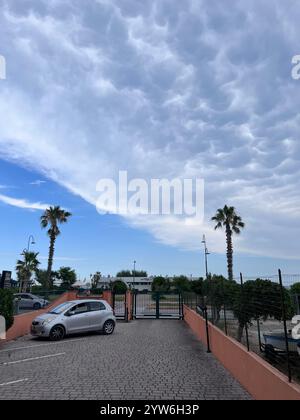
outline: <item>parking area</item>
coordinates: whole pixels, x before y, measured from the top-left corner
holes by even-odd
[[[153,399],[158,400],[162,399],[181,400],[187,399],[210,400],[247,400],[251,397],[220,364],[211,354],[207,354],[204,347],[193,335],[183,321],[171,320],[139,320],[128,323],[118,323],[115,333],[109,336],[95,334],[68,338],[61,342],[55,343],[25,337],[12,343],[2,346],[0,350],[0,399],[45,399],[49,400],[62,399],[96,399],[100,400]]]

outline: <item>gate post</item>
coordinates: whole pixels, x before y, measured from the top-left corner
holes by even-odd
[[[179,305],[180,319],[183,320],[184,320],[184,300],[183,293],[180,292],[179,295]]]
[[[160,309],[159,307],[160,301],[160,292],[156,292],[156,319],[159,319],[160,312],[159,308]]]
[[[114,304],[113,302],[113,298],[112,293],[110,290],[106,290],[104,291],[103,292],[103,299],[107,301],[112,308]]]
[[[126,295],[126,313],[128,321],[131,321],[133,318],[133,293],[129,290],[127,290]]]

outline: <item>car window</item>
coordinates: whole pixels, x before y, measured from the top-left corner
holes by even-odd
[[[106,309],[105,305],[101,302],[90,302],[88,303],[90,310],[91,311],[93,312],[96,311],[106,310]]]
[[[66,303],[61,304],[54,308],[49,312],[47,313],[56,314],[60,314],[69,308],[72,304],[73,303],[68,302]]]
[[[29,295],[23,294],[21,296],[22,299],[31,299],[31,297]]]
[[[79,314],[84,313],[89,311],[89,307],[87,303],[82,303],[77,305],[72,308],[71,307],[71,312],[75,312],[75,314]]]

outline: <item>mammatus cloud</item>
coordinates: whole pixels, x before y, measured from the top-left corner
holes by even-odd
[[[0,5],[0,53],[6,57],[9,69],[6,80],[0,82],[0,157],[34,168],[92,204],[97,201],[96,184],[99,178],[117,177],[119,170],[127,170],[132,178],[204,178],[206,183],[206,226],[175,217],[151,217],[129,218],[128,223],[151,232],[158,241],[187,249],[198,249],[201,245],[202,234],[206,233],[212,250],[223,252],[224,236],[214,230],[209,220],[217,208],[226,204],[235,205],[247,224],[247,228],[236,244],[237,251],[278,257],[299,258],[300,212],[299,180],[300,172],[299,160],[300,84],[291,78],[291,58],[299,52],[299,27],[300,9],[293,0],[248,1],[232,0],[230,10],[218,1],[188,0],[176,2],[169,0],[90,0],[84,9],[80,0],[25,2],[9,0]]]
[[[41,203],[39,202],[29,202],[28,200],[24,199],[20,199],[11,197],[1,194],[0,195],[0,202],[4,203],[8,205],[24,209],[31,210],[43,210],[47,209],[50,205]]]

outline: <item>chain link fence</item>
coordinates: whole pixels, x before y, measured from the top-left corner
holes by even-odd
[[[282,275],[280,270],[277,275],[258,277],[243,277],[243,275],[233,281],[229,281],[220,276],[212,276],[203,282],[200,294],[190,293],[184,293],[184,304],[197,312],[229,336],[240,342],[250,350],[258,354],[283,373],[287,375],[290,381],[300,382],[300,292],[298,295],[300,284],[300,275]]]

